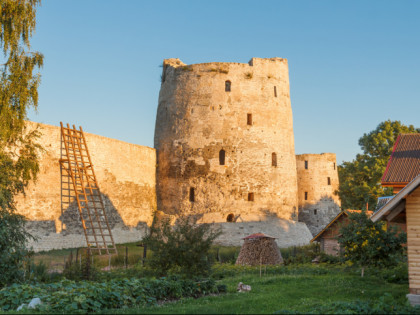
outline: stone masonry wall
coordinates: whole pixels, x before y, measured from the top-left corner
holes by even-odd
[[[115,241],[121,243],[140,240],[145,232],[152,219],[152,213],[156,209],[155,178],[156,158],[154,149],[107,138],[101,136],[85,133],[87,143],[103,198]],[[27,188],[25,196],[17,196],[17,210],[29,220],[27,227],[30,232],[41,239],[37,242],[32,244],[36,251],[62,248],[85,247],[86,243],[82,228],[76,202],[73,203],[61,214],[60,185],[60,127],[39,124],[42,135],[40,142],[46,151],[42,153],[38,180]],[[36,123],[28,122],[28,128],[36,128]]]
[[[296,156],[298,183],[299,221],[306,223],[313,236],[323,229],[340,211],[340,202],[338,196],[334,194],[338,187],[339,182],[336,161],[336,155],[332,153],[323,153],[321,154],[304,154]]]
[[[253,221],[259,218],[274,215],[285,220],[297,219],[297,185],[292,114],[289,92],[289,81],[287,60],[279,58],[264,59],[252,58],[249,64],[235,63],[211,63],[187,65],[176,59],[168,59],[164,61],[155,132],[155,146],[158,155],[157,178],[157,200],[159,209],[171,215],[184,214],[201,214],[203,222],[226,222],[229,216],[235,220]],[[221,163],[223,149],[226,163]]]

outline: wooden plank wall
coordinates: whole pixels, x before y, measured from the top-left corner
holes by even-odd
[[[408,255],[409,277],[409,286],[411,294],[420,294],[420,187],[417,187],[406,199],[407,230],[407,249]]]

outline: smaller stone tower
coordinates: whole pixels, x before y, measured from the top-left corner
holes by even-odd
[[[338,188],[339,182],[336,161],[336,155],[332,153],[324,153],[320,154],[308,154],[296,155],[298,186],[298,220],[307,224],[308,228],[314,236],[326,226],[340,211],[340,201],[338,196],[334,193]]]

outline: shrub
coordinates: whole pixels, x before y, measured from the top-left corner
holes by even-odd
[[[296,264],[309,263],[316,257],[320,255],[320,249],[318,243],[315,242],[308,245],[300,246],[296,246],[285,248],[280,249],[285,265],[292,264]]]
[[[187,276],[206,275],[210,272],[211,263],[208,258],[208,254],[213,241],[220,235],[220,231],[211,229],[210,225],[206,224],[195,224],[194,220],[185,216],[179,220],[175,226],[171,226],[169,219],[165,218],[159,221],[155,220],[151,228],[149,235],[144,239],[144,243],[152,250],[153,254],[147,261],[148,265],[160,275],[166,275],[169,273],[182,274]]]
[[[381,277],[386,281],[390,283],[407,284],[408,284],[408,266],[407,262],[401,262],[396,266],[392,268],[387,268],[379,269],[377,273],[379,277]]]
[[[327,263],[332,264],[334,264],[343,263],[344,261],[343,257],[339,256],[330,255],[325,253],[326,252],[321,252],[319,255],[320,259],[319,262]]]
[[[11,212],[5,210],[0,207],[0,287],[16,282],[20,282],[24,280],[25,270],[25,265],[29,264],[32,253],[26,247],[28,240],[35,238],[25,231],[25,221],[24,217],[11,211]]]
[[[86,250],[83,256],[81,250],[80,256],[81,254],[81,262],[78,262],[78,256],[73,262],[73,253],[72,251],[67,259],[63,272],[63,276],[67,279],[72,280],[96,280],[98,277],[98,272],[97,268],[93,265],[93,258],[92,254],[90,250]]]
[[[229,263],[233,264],[235,263],[237,258],[240,251],[240,247],[236,247],[232,246],[231,247],[217,246],[212,246],[209,252],[208,258],[213,264],[213,262],[224,263]]]
[[[25,277],[25,279],[30,280],[28,281],[42,282],[46,282],[50,280],[50,276],[48,273],[48,266],[42,261],[41,261],[37,264],[32,261],[31,262],[27,264],[27,273]]]
[[[362,277],[366,266],[396,266],[403,258],[404,249],[402,245],[406,242],[406,233],[397,231],[392,227],[388,230],[383,222],[372,222],[365,212],[355,213],[349,213],[349,222],[340,228],[340,236],[338,240],[341,245],[344,249],[344,256],[354,263],[362,266]]]

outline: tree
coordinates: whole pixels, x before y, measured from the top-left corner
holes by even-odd
[[[352,262],[362,267],[362,276],[363,278],[365,268],[369,266],[390,266],[395,265],[401,260],[403,253],[403,248],[402,244],[406,243],[406,233],[399,231],[393,227],[387,228],[384,221],[373,222],[364,211],[357,213],[350,213],[348,223],[341,226],[338,241],[344,250],[344,256]]]
[[[36,130],[31,131],[25,130],[25,121],[28,111],[31,107],[36,109],[38,105],[38,88],[40,81],[40,75],[33,72],[43,66],[43,55],[37,52],[30,52],[30,45],[29,40],[35,28],[36,7],[40,4],[40,0],[0,0],[0,45],[4,54],[0,57],[0,239],[0,286],[22,278],[22,267],[28,252],[25,245],[30,235],[25,232],[24,217],[15,212],[14,197],[20,193],[24,193],[29,182],[35,178],[39,169],[38,156],[41,146],[35,142],[40,133]]]
[[[219,230],[211,228],[210,224],[197,224],[193,218],[186,217],[180,218],[176,224],[172,226],[168,218],[163,218],[159,220],[155,217],[150,232],[143,241],[154,253],[147,263],[160,275],[166,275],[170,272],[189,276],[208,275],[211,265],[208,259],[208,253],[213,242],[221,233]]]
[[[419,133],[420,129],[411,125],[409,126],[404,125],[399,121],[393,121],[389,120],[379,124],[376,129],[367,134],[364,134],[359,140],[359,144],[363,150],[363,154],[358,154],[354,160],[350,162],[344,162],[338,168],[339,180],[340,184],[338,192],[342,203],[342,208],[359,209],[366,209],[367,202],[370,208],[376,207],[377,198],[383,196],[392,195],[392,188],[385,188],[381,186],[381,178],[384,173],[395,142],[400,133]]]

